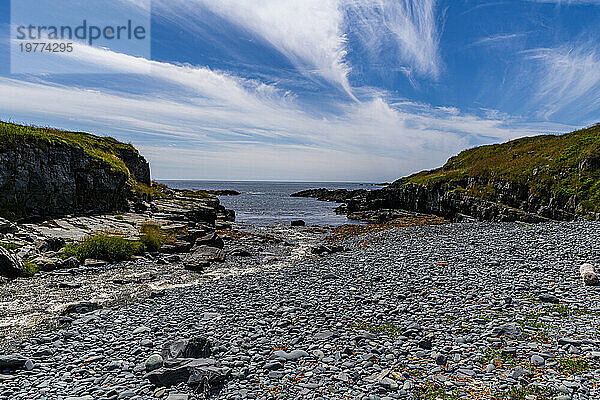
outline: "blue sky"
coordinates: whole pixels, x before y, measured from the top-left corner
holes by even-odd
[[[81,47],[64,61],[89,64],[106,70],[106,74],[10,74],[9,45],[10,3],[2,0],[0,10],[0,119],[110,135],[135,144],[151,163],[154,178],[384,181],[443,164],[447,158],[465,148],[548,132],[566,132],[600,121],[600,0],[559,1],[363,0],[153,0],[152,5],[152,59],[133,56],[122,50]],[[144,5],[144,0],[115,0],[128,12]]]

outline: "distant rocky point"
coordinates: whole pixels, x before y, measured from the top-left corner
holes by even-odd
[[[336,212],[347,214],[349,218],[381,222],[407,212],[432,214],[456,221],[472,220],[487,221],[512,221],[535,222],[553,220],[600,219],[600,124],[592,127],[561,135],[546,135],[523,138],[500,144],[477,147],[463,152],[452,158],[442,167],[429,171],[424,171],[401,179],[379,190],[337,190],[317,189],[300,192],[293,195],[343,203]]]

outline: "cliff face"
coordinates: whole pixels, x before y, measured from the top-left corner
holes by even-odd
[[[127,209],[127,199],[131,194],[131,182],[135,180],[146,184],[150,184],[150,172],[147,161],[132,147],[109,138],[102,138],[86,134],[27,127],[4,123],[0,124],[0,215],[11,219],[49,217],[71,214],[106,212]]]

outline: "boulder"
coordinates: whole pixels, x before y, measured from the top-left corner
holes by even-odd
[[[580,266],[580,272],[583,282],[585,286],[597,286],[599,283],[599,279],[594,266],[587,263]]]
[[[225,367],[220,367],[216,361],[212,359],[197,359],[193,360],[185,360],[178,366],[172,368],[164,367],[154,370],[144,376],[149,382],[158,387],[171,387],[181,383],[187,383],[188,385],[197,387],[197,391],[207,394],[218,390],[228,378],[230,374],[230,369]]]
[[[211,354],[211,343],[207,338],[200,336],[187,339],[181,339],[165,344],[161,352],[161,356],[166,360],[170,359],[189,358],[208,358]]]
[[[497,337],[507,336],[514,339],[521,335],[521,329],[519,325],[515,323],[507,323],[502,325],[494,327],[490,332],[490,336]]]
[[[210,263],[215,262],[225,262],[225,254],[222,249],[217,248],[204,245],[195,247],[190,255],[188,255],[184,262],[184,268],[193,271],[201,271],[210,266]]]
[[[18,258],[11,255],[7,250],[0,246],[0,276],[4,276],[10,278],[14,278],[22,275],[24,269],[24,265],[22,261]]]
[[[222,239],[214,232],[209,234],[208,234],[198,238],[195,242],[196,246],[204,246],[215,247],[221,249],[225,248],[224,247],[224,243]]]
[[[27,363],[28,359],[18,354],[11,354],[9,355],[0,355],[0,370],[8,369],[11,370],[20,369],[24,368],[26,363]]]
[[[53,257],[51,258],[43,256],[39,256],[31,260],[31,262],[37,265],[41,271],[53,271],[59,268],[63,264],[63,260]]]
[[[5,218],[0,218],[0,233],[4,234],[11,233],[15,233],[17,230],[17,226],[8,220],[4,219]]]
[[[89,313],[102,308],[100,304],[94,302],[85,301],[69,305],[62,311],[62,315],[75,314],[82,314]]]

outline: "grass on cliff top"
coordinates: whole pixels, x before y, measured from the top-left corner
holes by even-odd
[[[428,171],[424,171],[396,181],[393,186],[408,184],[418,184],[430,186],[438,185],[445,189],[461,191],[479,197],[492,198],[494,194],[492,185],[484,185],[467,188],[466,182],[469,177],[480,177],[483,182],[502,181],[509,181],[528,185],[533,193],[545,199],[554,196],[566,198],[576,194],[586,211],[600,211],[600,141],[600,123],[592,127],[561,135],[545,135],[522,138],[501,144],[482,146],[467,150],[449,159],[443,167]],[[588,160],[596,163],[594,168],[581,168],[583,163]]]
[[[109,137],[101,137],[86,133],[65,131],[49,128],[19,125],[0,121],[0,150],[7,148],[17,143],[30,142],[43,142],[51,144],[63,144],[75,147],[80,148],[86,153],[94,158],[108,163],[112,170],[122,172],[129,175],[129,172],[125,164],[118,156],[118,150],[128,150],[137,153],[137,150],[131,145],[120,142],[113,138]]]

